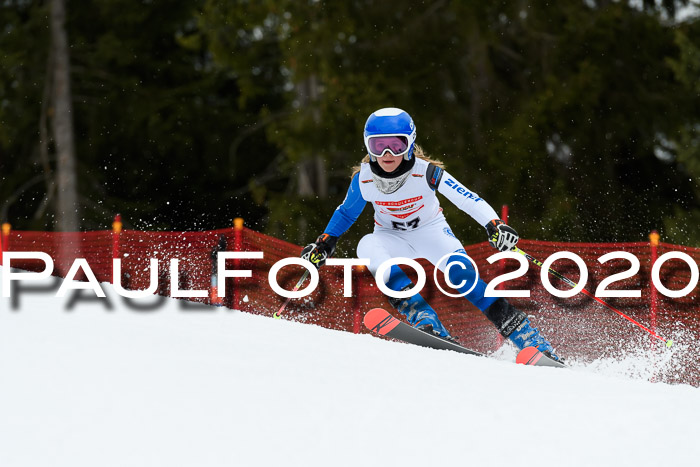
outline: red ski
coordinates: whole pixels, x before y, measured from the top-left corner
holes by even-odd
[[[525,349],[521,350],[516,358],[516,363],[520,364],[538,366],[545,366],[561,368],[566,366],[562,363],[554,360],[548,357],[534,347],[526,347]]]
[[[400,320],[395,318],[385,310],[380,308],[376,308],[369,311],[364,318],[364,325],[370,330],[380,335],[390,337],[407,343],[430,348],[442,350],[450,350],[471,355],[484,356],[483,354],[464,347],[458,344],[444,340],[432,334],[419,330]]]

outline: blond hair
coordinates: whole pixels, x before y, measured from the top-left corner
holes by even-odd
[[[445,165],[442,161],[428,157],[425,153],[421,146],[415,145],[413,153],[414,156],[424,160],[435,165],[440,168],[445,169]],[[351,180],[360,170],[362,165],[357,165],[352,167]],[[368,163],[370,160],[368,153],[362,160],[361,163]]]

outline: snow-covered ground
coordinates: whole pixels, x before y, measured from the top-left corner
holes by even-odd
[[[446,465],[483,466],[664,466],[697,465],[700,454],[700,389],[685,385],[667,385],[599,374],[584,366],[565,370],[519,366],[507,361],[432,350],[291,322],[210,307],[184,308],[182,301],[149,297],[129,306],[105,283],[108,299],[96,299],[90,292],[58,299],[49,279],[38,285],[27,282],[13,299],[0,298],[0,467],[38,466],[417,466]]]

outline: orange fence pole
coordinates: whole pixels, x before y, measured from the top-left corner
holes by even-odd
[[[2,257],[4,252],[9,250],[9,236],[11,229],[11,225],[8,223],[2,223],[2,231],[0,235],[0,265],[2,265]]]
[[[116,214],[113,221],[112,226],[112,258],[114,259],[119,258],[120,254],[119,242],[122,229],[123,225],[121,219],[121,214]],[[116,283],[115,282],[114,272],[112,268],[112,283]]]
[[[353,333],[357,335],[360,331],[362,318],[362,302],[360,293],[362,289],[361,277],[366,269],[364,265],[360,265],[354,273],[354,277],[353,284],[355,284],[356,289],[356,296],[354,301],[353,312]]]
[[[650,284],[650,329],[655,331],[658,308],[658,293],[652,281]],[[658,249],[660,238],[660,236],[656,230],[653,230],[649,235],[651,255],[651,268],[654,265],[658,257]]]
[[[239,217],[234,219],[234,244],[233,251],[241,251],[243,247],[243,235],[244,219]],[[239,280],[239,277],[233,277],[233,299],[232,308],[237,309],[242,309],[238,284]],[[240,269],[240,259],[234,259],[234,269]]]

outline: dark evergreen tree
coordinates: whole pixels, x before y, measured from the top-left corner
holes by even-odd
[[[361,135],[366,116],[379,107],[398,106],[412,113],[418,127],[418,141],[430,155],[445,160],[449,170],[498,209],[502,203],[511,205],[512,223],[528,238],[579,241],[642,241],[652,228],[662,229],[662,236],[681,243],[699,244],[691,224],[700,211],[697,162],[700,34],[697,17],[678,22],[672,19],[687,1],[627,2],[431,2],[356,0],[341,2],[274,0],[262,2],[204,0],[174,4],[105,0],[88,9],[69,8],[66,26],[70,40],[79,183],[85,228],[106,227],[116,211],[137,228],[191,229],[229,226],[231,218],[240,215],[256,228],[300,244],[316,237],[344,196],[351,168],[365,155]],[[0,77],[0,215],[20,228],[50,228],[54,145],[47,134],[47,3],[38,1],[3,2]],[[464,242],[483,241],[482,230],[445,201],[451,224]],[[369,209],[358,222],[372,226]],[[357,240],[365,227],[348,234]]]

